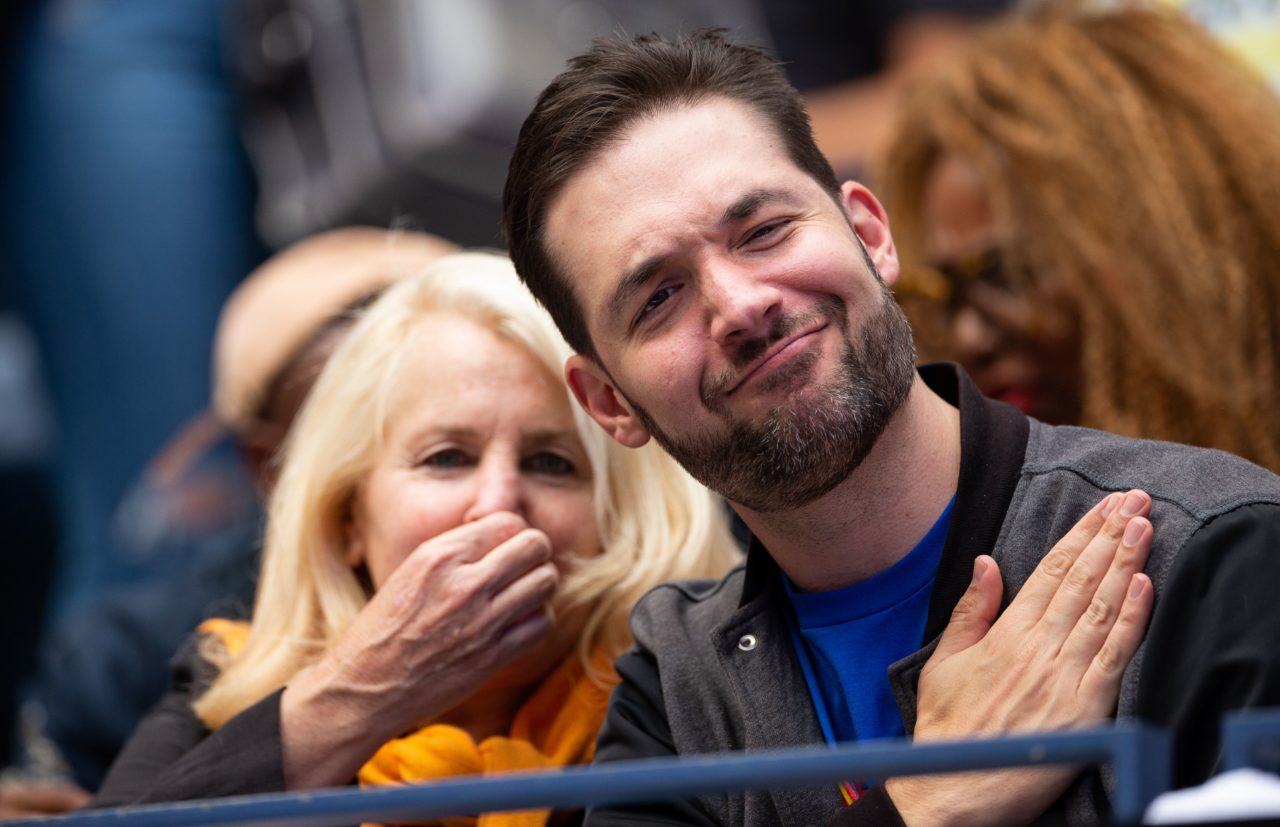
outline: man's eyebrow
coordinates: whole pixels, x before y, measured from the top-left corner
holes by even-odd
[[[758,189],[746,193],[726,209],[721,219],[721,225],[730,224],[748,218],[765,205],[776,202],[794,202],[795,198],[788,191],[772,189]]]

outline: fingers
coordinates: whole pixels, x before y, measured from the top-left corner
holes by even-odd
[[[553,550],[546,534],[536,529],[526,528],[493,549],[469,565],[474,574],[487,583],[490,594],[495,595],[506,589],[514,582],[530,573],[534,569],[544,564],[550,565]]]
[[[552,561],[553,552],[549,538],[540,530],[526,529],[496,549],[474,565],[476,569],[491,571],[487,576],[493,586],[492,606],[497,616],[505,619],[518,618],[534,613],[541,613],[554,593],[559,581],[559,573]]]
[[[973,577],[968,588],[957,604],[935,651],[935,657],[945,658],[949,655],[969,648],[985,636],[998,613],[1002,592],[1002,584],[998,566],[993,558],[983,555],[975,559]]]
[[[502,662],[520,655],[551,633],[555,624],[554,615],[549,606],[544,605],[537,610],[521,616],[503,628],[495,645],[495,655],[498,662]]]
[[[519,655],[551,632],[554,622],[551,603],[559,583],[559,572],[551,560],[551,545],[545,534],[533,529],[526,529],[471,566],[489,583],[490,595],[471,624],[477,639],[485,640],[494,664],[499,664]]]
[[[506,581],[491,594],[490,605],[496,621],[501,625],[513,619],[542,610],[552,597],[559,582],[559,572],[550,560],[549,544],[545,544],[546,550],[539,558],[526,556],[511,568],[503,571],[500,576]],[[534,564],[526,567],[528,561]]]
[[[1041,628],[1050,635],[1049,642],[1062,645],[1088,611],[1089,616],[1083,620],[1084,626],[1102,632],[1101,639],[1116,617],[1130,578],[1143,568],[1150,546],[1150,524],[1143,515],[1150,512],[1151,499],[1144,491],[1133,490],[1113,495],[1103,510],[1108,515],[1101,528],[1081,553],[1061,581],[1041,621]],[[1111,579],[1106,578],[1109,571],[1113,573]],[[1133,521],[1139,525],[1129,528]]]
[[[494,660],[501,661],[515,655],[549,633],[553,624],[549,605],[559,584],[559,573],[552,561],[553,552],[549,538],[542,531],[526,528],[499,545],[481,558],[466,566],[482,584],[487,595],[475,619],[478,635],[492,641]]]
[[[528,523],[515,513],[509,512],[495,512],[472,522],[465,523],[439,535],[431,541],[445,539],[458,544],[457,554],[460,562],[475,562],[487,556],[490,552],[528,527]]]
[[[1011,619],[1028,624],[1036,623],[1040,620],[1079,558],[1118,511],[1125,494],[1113,492],[1098,503],[1083,516],[1042,559],[1006,612]]]
[[[921,674],[914,735],[917,740],[963,737],[983,733],[1041,730],[1091,724],[1113,713],[1123,672],[1140,646],[1155,598],[1150,579],[1141,572],[1150,550],[1154,531],[1148,517],[1152,499],[1141,491],[1112,493],[1087,513],[1044,559],[999,620],[993,620],[1000,598],[998,569],[982,559],[935,652]],[[961,792],[972,799],[975,786],[987,785],[992,795],[978,795],[976,800],[1019,800],[1017,814],[1003,809],[999,822],[1030,819],[1064,789],[1074,771],[1030,774],[1004,773],[976,776]],[[909,790],[925,803],[924,814],[944,812],[954,820],[955,813],[945,788]],[[903,785],[891,790],[896,803]]]
[[[1041,560],[1032,574],[1026,581],[1006,613],[1028,623],[1040,618],[1057,590],[1059,584],[1080,554],[1105,523],[1106,518],[1102,513],[1113,500],[1116,494],[1111,494],[1098,503],[1083,516]]]
[[[1062,650],[1063,657],[1075,663],[1087,663],[1098,656],[1125,610],[1135,578],[1142,570],[1149,554],[1154,531],[1151,524],[1144,516],[1133,516],[1125,527],[1111,563],[1092,598],[1072,628]],[[1050,613],[1054,611],[1055,606],[1051,606]]]
[[[1091,661],[1081,681],[1077,697],[1080,704],[1098,717],[1110,714],[1114,709],[1119,685],[1124,671],[1143,639],[1154,602],[1154,591],[1150,579],[1144,574],[1138,573],[1131,576],[1117,619]]]
[[[418,546],[393,572],[361,613],[368,620],[361,628],[383,646],[389,639],[455,641],[481,634],[490,640],[490,634],[543,605],[554,591],[559,576],[551,562],[552,548],[544,532],[531,528],[516,514],[496,513],[439,534]]]

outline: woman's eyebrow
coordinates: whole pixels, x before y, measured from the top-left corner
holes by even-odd
[[[577,444],[577,433],[572,429],[541,429],[524,434],[521,439],[522,446],[529,448],[537,448],[569,442]]]

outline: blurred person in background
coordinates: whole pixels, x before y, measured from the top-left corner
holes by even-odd
[[[869,0],[855,4],[836,0],[762,0],[760,4],[772,38],[789,80],[803,94],[817,144],[840,176],[873,181],[892,133],[896,109],[907,83],[969,38],[977,27],[1014,5],[1012,0]]]
[[[502,770],[552,767],[589,761],[614,677],[611,662],[630,642],[626,618],[639,595],[665,580],[720,575],[738,558],[719,501],[656,447],[632,452],[610,441],[572,402],[559,369],[570,352],[551,321],[519,283],[506,257],[471,252],[443,259],[426,273],[393,287],[368,309],[331,356],[288,437],[269,510],[262,574],[251,624],[211,621],[176,664],[174,690],[142,723],[98,793],[100,806],[334,786],[354,780],[372,785]],[[481,824],[517,823],[500,815],[481,818]]]
[[[106,592],[81,623],[69,624],[47,646],[37,702],[44,719],[41,734],[65,766],[37,766],[41,750],[28,746],[26,779],[70,776],[81,786],[94,790],[138,721],[161,697],[167,685],[167,661],[195,625],[215,614],[246,618],[253,598],[262,523],[261,501],[272,488],[279,446],[325,362],[361,310],[390,284],[419,273],[455,246],[430,234],[352,226],[313,236],[283,250],[247,277],[224,306],[214,344],[213,412],[200,416],[172,440],[130,493],[116,521],[122,545],[153,561],[146,579]],[[16,814],[21,801],[34,801],[39,785],[26,784],[0,793],[0,814]]]
[[[251,223],[253,186],[238,134],[237,101],[223,62],[223,4],[217,0],[109,2],[102,0],[34,0],[6,18],[13,47],[5,55],[4,139],[0,152],[0,197],[5,217],[0,233],[3,266],[16,305],[38,341],[55,422],[50,474],[58,522],[58,559],[45,627],[47,634],[62,625],[85,627],[100,591],[147,576],[148,562],[134,558],[114,540],[111,521],[129,485],[168,437],[205,404],[209,385],[208,350],[219,308],[234,285],[262,256]]]
[[[48,470],[52,441],[52,417],[38,351],[28,324],[16,310],[11,261],[5,244],[0,243],[0,521],[5,525],[7,535],[2,554],[5,577],[0,582],[0,659],[6,666],[0,673],[0,768],[11,764],[17,749],[19,699],[34,670],[42,622],[57,550],[57,527]],[[31,10],[31,0],[13,0],[0,6],[0,156],[9,139],[11,124],[8,103],[11,91],[18,33]],[[5,787],[0,774],[0,796]]]
[[[0,768],[13,763],[21,742],[18,710],[23,690],[35,669],[40,622],[55,561],[57,528],[45,467],[49,443],[51,418],[41,384],[38,360],[31,334],[19,318],[4,308],[5,302],[0,295],[0,524],[5,525],[5,537],[0,549],[0,563],[5,575],[0,581],[0,673]],[[6,806],[12,795],[32,806],[65,809],[83,802],[87,797],[80,789],[51,781],[16,791],[0,772],[0,818],[27,811]]]
[[[1280,390],[1280,102],[1262,79],[1227,54],[1211,37],[1176,12],[1134,8],[1091,14],[1051,8],[993,27],[922,83],[906,103],[885,174],[887,204],[908,274],[902,295],[926,355],[958,359],[984,392],[1048,422],[1085,425],[1114,432],[1220,448],[1280,471],[1280,431],[1273,426]]]

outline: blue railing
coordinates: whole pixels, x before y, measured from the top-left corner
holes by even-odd
[[[888,777],[1032,765],[1108,763],[1114,778],[1113,815],[1118,823],[1137,823],[1150,800],[1170,787],[1170,755],[1168,738],[1162,730],[1140,725],[1122,724],[1094,729],[946,743],[915,744],[899,741],[811,748],[641,760],[547,772],[511,773],[498,778],[471,778],[361,790],[348,788],[308,792],[245,796],[204,801],[87,811],[51,818],[4,822],[11,827],[96,827],[126,824],[139,827],[342,825],[364,822],[399,822],[477,812],[663,801],[736,790],[817,786],[853,777]],[[1234,714],[1224,722],[1223,742],[1227,767],[1260,766],[1280,757],[1280,709]]]
[[[1225,770],[1251,767],[1280,774],[1280,709],[1263,709],[1229,713],[1223,718],[1223,764]]]

